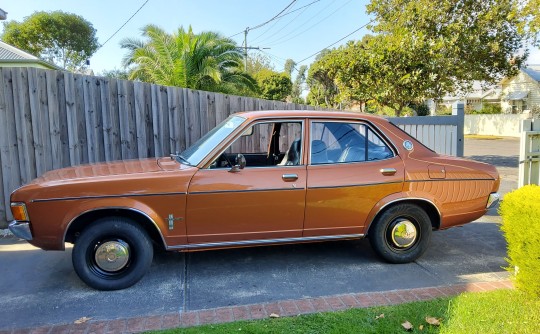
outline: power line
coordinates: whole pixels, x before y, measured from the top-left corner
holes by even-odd
[[[298,10],[299,9],[304,9],[300,12],[288,22],[283,26],[279,29],[277,31],[273,32],[273,36],[279,33],[289,26],[291,24],[296,21],[296,19],[309,9],[308,6],[316,2],[320,1],[321,0],[317,0],[308,5],[304,6],[293,11],[285,14],[280,17],[282,17]],[[262,37],[264,35],[273,28],[280,22],[278,21],[277,21],[261,34],[256,37],[253,41],[255,41]]]
[[[265,22],[260,24],[259,24],[252,28],[249,28],[249,27],[233,35],[229,36],[229,38],[231,38],[246,32],[246,31],[253,30],[257,29],[271,22],[276,19],[291,6],[298,0],[294,0],[286,6],[286,7],[273,17]]]
[[[316,3],[322,1],[320,0],[316,0],[312,2],[303,6],[288,12],[281,15],[276,18],[277,19],[284,17],[300,10],[304,9],[303,11],[296,16],[286,25],[276,32],[277,33],[284,29],[287,26],[291,23],[299,16],[304,12],[306,11],[308,7]],[[255,37],[254,41],[258,40],[258,39],[264,35],[275,26],[278,22],[277,20],[275,23],[262,33]]]
[[[343,37],[337,41],[331,44],[317,52],[297,62],[297,64],[299,64],[308,59],[313,57],[317,55],[326,49],[327,49],[342,41],[360,30],[364,28],[368,25],[374,21],[372,20],[370,20],[370,21],[358,28],[352,32]]]
[[[313,24],[306,29],[288,38],[287,37],[289,36],[284,36],[267,43],[270,45],[276,45],[281,44],[297,37],[310,30],[314,27],[320,24],[335,14],[344,7],[351,2],[353,0],[349,0],[328,15]],[[304,24],[310,21],[314,18],[320,14],[320,12],[313,17],[304,23]]]
[[[271,22],[276,19],[291,6],[298,0],[294,0],[288,5],[281,11],[279,13],[269,20],[254,27],[249,29],[250,30],[254,30],[259,28]]]
[[[107,39],[104,43],[100,45],[100,49],[102,47],[118,33],[133,17],[150,1],[148,0],[146,0],[134,13],[134,14],[129,17],[124,24],[123,24]]]

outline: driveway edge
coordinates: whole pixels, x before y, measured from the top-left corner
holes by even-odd
[[[217,308],[160,315],[121,319],[89,321],[81,324],[75,324],[51,325],[24,329],[0,330],[0,334],[113,334],[136,333],[153,330],[160,330],[209,324],[223,323],[241,320],[255,320],[267,318],[273,313],[283,316],[293,316],[303,314],[337,311],[352,308],[364,308],[376,306],[392,305],[458,295],[464,292],[478,292],[502,289],[512,289],[513,285],[510,280],[501,280],[441,286],[376,292],[342,294],[338,295],[294,300],[286,300],[274,302]]]

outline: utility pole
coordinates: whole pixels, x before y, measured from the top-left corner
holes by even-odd
[[[248,26],[244,31],[244,68],[245,72],[247,72],[248,60],[248,49],[251,50],[256,50],[269,49],[271,48],[252,47],[247,45],[247,35],[250,29]]]
[[[247,72],[248,52],[247,54],[248,47],[247,44],[247,36],[249,29],[249,27],[245,27],[247,28],[244,31],[244,48],[245,66],[245,72]]]

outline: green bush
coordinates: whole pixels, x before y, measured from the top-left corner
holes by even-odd
[[[480,110],[475,110],[471,112],[474,114],[498,114],[502,113],[502,109],[500,105],[501,104],[491,104],[485,103]]]
[[[540,187],[535,185],[525,186],[506,195],[500,207],[500,213],[503,219],[502,228],[507,242],[509,267],[506,269],[515,274],[514,279],[516,287],[530,295],[536,297],[540,297],[540,281],[539,277],[540,269]]]
[[[444,116],[447,115],[452,115],[452,108],[451,106],[447,106],[440,104],[441,105],[437,105],[436,111],[436,115]]]

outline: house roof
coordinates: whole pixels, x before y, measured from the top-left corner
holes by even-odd
[[[524,72],[532,78],[537,81],[540,82],[540,65],[530,65],[530,66],[522,68],[523,73]]]
[[[30,63],[39,64],[51,69],[61,70],[61,68],[55,65],[40,59],[33,55],[15,47],[4,42],[0,40],[0,62],[10,62],[25,63],[32,64]]]
[[[39,58],[26,52],[8,44],[2,41],[0,41],[0,59],[3,60],[20,60],[24,59],[29,60],[39,60]]]
[[[443,97],[443,101],[468,100],[493,99],[498,99],[501,93],[501,90],[499,86],[488,85],[484,82],[478,81],[474,81],[472,87],[470,91],[461,92],[457,92],[453,95],[447,95]]]
[[[528,95],[529,92],[527,91],[513,91],[515,92],[510,92],[506,97],[505,95],[504,100],[521,100],[525,99]]]

